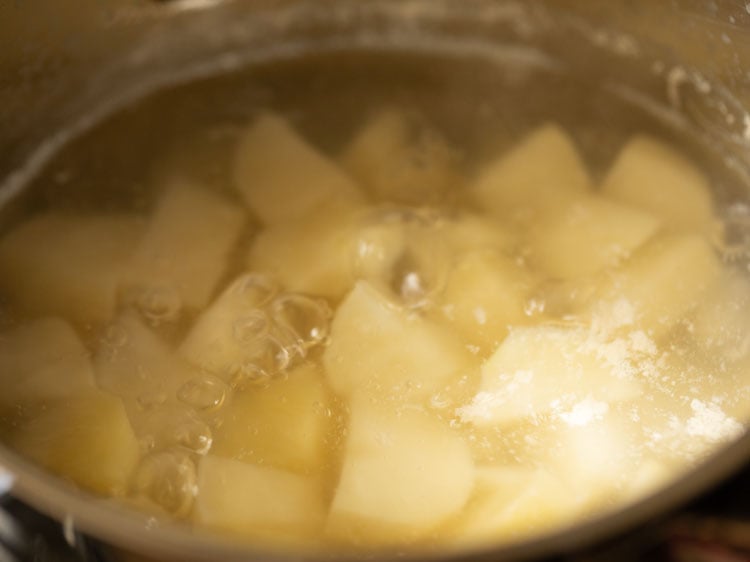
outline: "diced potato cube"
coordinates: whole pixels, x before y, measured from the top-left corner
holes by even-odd
[[[714,232],[716,228],[711,195],[707,179],[687,158],[666,144],[646,136],[636,136],[623,147],[603,183],[602,193],[640,208],[662,219],[667,226],[676,230],[697,232],[707,234]]]
[[[107,328],[94,359],[94,364],[96,379],[101,388],[130,402],[137,401],[148,404],[157,404],[176,399],[177,391],[182,385],[193,377],[199,376],[198,372],[174,352],[140,321],[139,317],[133,312],[125,312]]]
[[[632,400],[640,395],[641,386],[635,377],[637,371],[630,362],[625,341],[603,342],[589,331],[579,328],[564,328],[540,325],[540,326],[514,328],[496,351],[482,366],[482,380],[479,391],[470,404],[459,409],[462,418],[479,426],[513,423],[524,417],[551,413],[589,397],[597,404],[603,403],[605,408],[610,402]]]
[[[200,309],[208,303],[220,278],[226,270],[229,254],[241,231],[245,218],[244,211],[215,193],[183,181],[176,181],[168,186],[161,196],[149,226],[134,255],[122,282],[126,291],[144,292],[166,290],[177,294],[182,305]]]
[[[207,455],[200,460],[198,471],[198,491],[194,508],[194,519],[202,525],[247,537],[267,538],[287,534],[302,535],[312,533],[322,525],[324,510],[321,487],[316,479],[273,468],[264,467],[211,455]]]
[[[47,317],[21,325],[0,335],[0,385],[3,389],[0,395],[0,409],[10,408],[69,397],[94,389],[94,379],[88,353],[75,332],[66,322],[58,318]]]
[[[420,409],[408,408],[394,412],[384,404],[376,405],[366,397],[360,396],[352,400],[350,421],[341,474],[331,507],[326,531],[329,536],[363,544],[385,545],[406,542],[422,537],[459,512],[467,501],[473,485],[474,467],[466,443],[441,422]]]
[[[511,248],[513,241],[511,233],[503,226],[502,222],[494,218],[466,213],[458,216],[442,225],[442,230],[444,243],[449,247],[451,254],[461,256],[467,252],[483,250],[505,251]]]
[[[441,201],[448,189],[459,182],[455,166],[455,156],[442,138],[436,132],[421,128],[406,115],[395,110],[386,110],[377,114],[364,125],[345,150],[342,157],[343,166],[372,193],[377,200],[421,204]]]
[[[333,162],[309,144],[280,116],[267,112],[257,117],[240,139],[234,161],[234,181],[247,205],[265,225],[299,218],[310,213],[324,202],[342,200],[361,201],[362,195],[357,185]]]
[[[492,352],[506,336],[511,325],[529,323],[524,310],[526,299],[531,283],[530,275],[513,262],[496,252],[485,251],[466,254],[450,271],[441,301],[440,311],[459,331],[463,341],[479,346],[483,352]]]
[[[232,401],[222,413],[223,424],[214,431],[212,454],[283,469],[305,472],[314,471],[324,463],[324,438],[329,426],[330,404],[320,371],[310,365],[303,365],[291,371],[288,376],[271,382],[265,387],[250,387],[234,394]]]
[[[359,389],[367,389],[375,395],[401,396],[405,399],[429,397],[472,369],[464,351],[452,336],[442,330],[439,326],[408,312],[391,302],[368,283],[360,280],[340,305],[332,323],[330,341],[323,358],[328,381],[334,391],[343,396],[349,395]]]
[[[299,220],[272,225],[261,232],[255,240],[250,251],[248,262],[248,269],[270,274],[278,279],[287,290],[319,295],[334,299],[340,299],[352,285],[354,277],[354,242],[360,212],[360,207],[343,204],[325,205],[312,214]]]
[[[569,279],[593,274],[607,267],[616,265],[631,255],[634,251],[655,234],[661,222],[652,215],[632,207],[592,195],[576,200],[562,209],[554,211],[549,218],[537,225],[532,234],[532,256],[535,263],[546,273],[555,278]]]
[[[717,257],[708,243],[700,235],[669,235],[658,237],[644,247],[604,284],[600,297],[591,306],[595,318],[607,319],[617,315],[616,308],[626,302],[636,324],[652,337],[657,337],[667,331],[697,305],[719,279],[722,268]]]
[[[126,215],[99,216],[95,217],[59,214],[50,212],[38,215],[13,230],[0,241],[0,284],[11,298],[26,311],[37,314],[58,314],[81,324],[106,322],[114,313],[118,283],[142,232],[142,220]]]
[[[552,472],[541,469],[486,466],[477,468],[475,488],[464,515],[451,525],[449,542],[455,547],[469,547],[486,546],[493,542],[518,540],[568,525],[581,510],[581,502],[575,491],[569,487]]]
[[[573,198],[586,194],[590,189],[591,183],[588,173],[572,140],[565,131],[555,124],[547,124],[529,133],[518,145],[485,166],[481,171],[474,187],[474,195],[480,206],[491,214],[506,217],[521,213],[537,212],[556,208]]]
[[[14,432],[10,439],[11,444],[20,451],[50,470],[96,492],[107,495],[123,495],[127,490],[129,478],[139,457],[138,445],[120,399],[104,393],[95,391],[56,402]]]

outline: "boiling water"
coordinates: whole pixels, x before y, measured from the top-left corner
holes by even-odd
[[[739,209],[736,181],[696,139],[684,136],[591,81],[571,77],[558,62],[534,54],[511,51],[495,60],[410,53],[332,53],[279,61],[162,90],[119,110],[64,147],[4,210],[4,233],[34,215],[50,209],[67,213],[127,213],[148,217],[172,177],[188,178],[241,207],[231,172],[237,144],[249,123],[268,109],[284,116],[305,139],[331,158],[338,158],[362,124],[383,109],[397,109],[429,132],[451,178],[438,196],[414,194],[395,202],[382,195],[365,224],[407,226],[410,257],[396,264],[387,287],[411,314],[432,321],[442,313],[434,305],[452,265],[443,262],[443,241],[430,230],[461,213],[478,213],[468,187],[484,164],[512,147],[527,131],[550,120],[559,123],[576,141],[597,184],[602,179],[620,147],[633,133],[649,133],[676,144],[708,174],[719,195],[717,209]],[[87,481],[78,483],[168,517],[197,520],[196,495],[201,493],[198,471],[201,457],[227,458],[317,479],[324,505],[334,498],[344,462],[351,411],[350,398],[317,383],[290,390],[314,398],[306,419],[325,428],[318,465],[308,465],[303,453],[276,450],[270,441],[286,438],[277,420],[296,417],[299,396],[285,394],[284,387],[308,367],[319,369],[331,342],[331,322],[342,299],[295,290],[260,272],[245,274],[247,253],[265,229],[256,218],[246,221],[211,298],[228,289],[242,313],[232,320],[229,337],[254,359],[222,369],[202,368],[185,382],[154,380],[147,365],[118,362],[134,335],[172,350],[184,343],[201,312],[164,286],[129,294],[118,301],[118,322],[74,322],[74,327],[96,365],[108,365],[107,374],[97,373],[97,384],[123,398],[137,440],[137,466],[120,487],[109,489]],[[654,337],[635,326],[622,330],[632,312],[626,302],[581,330],[579,345],[615,364],[623,379],[641,377],[647,390],[640,400],[611,403],[582,395],[572,402],[562,395],[552,408],[501,428],[471,425],[493,406],[491,392],[483,397],[469,375],[431,395],[427,409],[465,440],[476,463],[509,471],[489,478],[524,478],[524,470],[537,470],[555,456],[562,458],[560,472],[588,469],[574,478],[597,481],[603,491],[587,506],[574,506],[562,518],[549,504],[557,502],[554,480],[534,481],[539,515],[496,540],[514,540],[553,526],[614,508],[695,465],[720,444],[740,434],[750,406],[745,347],[718,362],[715,355],[747,337],[718,329],[714,342],[696,349],[690,313],[669,333]],[[325,518],[260,535],[249,524],[244,536],[286,546],[297,544],[371,548],[405,544],[424,549],[447,543],[464,544],[450,529],[454,523],[461,529],[461,516],[455,514],[426,532],[324,532]],[[585,288],[543,278],[528,295],[521,324],[582,327],[570,308]],[[3,435],[22,449],[17,438],[49,404],[31,401],[2,409]],[[3,326],[11,329],[36,316],[3,293]],[[733,319],[748,306],[744,280],[738,280],[736,302],[719,302],[710,314],[720,322],[725,308]],[[623,450],[595,450],[623,428],[597,423],[609,416],[623,421],[627,435]],[[350,259],[354,277],[369,278],[367,245]],[[44,461],[74,480],[79,472],[57,455],[40,454]],[[644,490],[630,490],[607,479],[642,477]],[[466,346],[479,365],[494,351],[473,343]],[[529,249],[516,246],[506,257],[525,267]],[[553,428],[590,427],[567,442]],[[223,531],[242,535],[242,515],[239,523],[207,523]],[[643,470],[619,474],[611,465],[632,460]],[[243,408],[260,411],[253,426],[243,419]],[[384,401],[397,418],[410,408]],[[716,255],[730,262],[732,258],[717,244]],[[478,325],[485,325],[484,310],[475,311]],[[725,267],[740,270],[741,258]]]

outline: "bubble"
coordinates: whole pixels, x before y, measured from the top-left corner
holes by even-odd
[[[447,217],[439,211],[432,209],[416,209],[404,207],[387,207],[379,210],[366,217],[354,246],[354,277],[365,279],[390,291],[409,308],[424,308],[433,304],[435,295],[444,287],[450,261],[443,239],[442,229]]]
[[[178,517],[185,517],[190,513],[197,490],[197,479],[195,465],[187,452],[177,449],[170,449],[150,454],[143,458],[135,471],[132,482],[132,489],[135,494],[144,496],[158,505],[171,515]]]
[[[546,305],[544,299],[532,297],[527,300],[524,304],[524,312],[526,316],[531,317],[539,315],[544,313]]]
[[[244,345],[252,348],[263,346],[269,333],[270,323],[266,313],[261,310],[255,309],[243,314],[234,321],[232,327],[232,333],[235,340]]]
[[[154,286],[138,289],[134,294],[133,301],[136,307],[146,320],[153,325],[158,325],[167,322],[174,322],[178,317],[182,308],[182,298],[178,292],[174,287],[166,285]]]
[[[213,439],[211,430],[207,423],[200,418],[194,410],[177,405],[163,406],[147,411],[133,419],[134,427],[143,446],[149,450],[159,450],[179,445],[197,454],[206,454],[210,449]]]
[[[234,281],[230,290],[236,295],[240,296],[245,303],[255,307],[261,307],[269,303],[278,292],[279,289],[277,283],[269,276],[257,273],[247,273],[242,275]]]
[[[101,351],[105,358],[111,361],[116,359],[118,354],[129,342],[129,336],[127,331],[121,326],[114,324],[106,328],[101,338]]]
[[[177,395],[178,399],[187,405],[201,411],[211,412],[221,408],[226,399],[227,391],[226,385],[220,380],[207,374],[206,376],[198,377],[192,379],[183,384],[178,390]]]
[[[327,338],[329,331],[329,325],[332,314],[331,308],[325,300],[292,293],[286,293],[276,298],[271,305],[271,313],[274,321],[280,330],[281,339],[290,346],[299,348],[300,354],[304,355],[307,350],[321,343]]]
[[[250,359],[235,365],[231,370],[230,377],[230,386],[234,389],[241,389],[248,385],[261,385],[282,374],[290,365],[294,356],[295,350],[291,350],[274,337],[270,336],[265,339],[261,352]]]

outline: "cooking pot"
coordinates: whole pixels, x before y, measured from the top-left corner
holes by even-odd
[[[501,115],[485,110],[482,102],[505,94],[528,73],[542,68],[561,77],[559,84],[586,83],[588,97],[576,103],[570,94],[546,95],[517,109],[537,112],[540,118],[573,111],[621,131],[651,129],[686,140],[700,158],[717,169],[718,200],[725,206],[750,200],[750,4],[732,2],[623,0],[605,2],[566,0],[532,2],[491,0],[258,0],[254,1],[184,0],[157,3],[140,0],[32,0],[0,3],[0,199],[7,204],[61,146],[122,105],[160,88],[251,65],[270,65],[344,51],[363,60],[419,52],[428,63],[413,74],[414,96],[459,134],[471,139],[474,125],[514,127],[511,110]],[[260,550],[152,518],[74,488],[0,445],[0,459],[13,495],[79,531],[129,550],[168,560],[281,560],[305,558]],[[569,553],[649,524],[722,480],[750,458],[750,437],[747,433],[653,495],[621,509],[524,542],[462,553],[430,554],[429,559],[493,560],[544,557]],[[619,139],[605,134],[583,141],[587,151],[606,159]],[[730,225],[730,235],[743,251],[743,224]],[[382,65],[372,85],[395,78]],[[618,102],[613,106],[597,103],[603,94]]]

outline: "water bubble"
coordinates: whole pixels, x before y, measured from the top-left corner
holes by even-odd
[[[106,328],[101,338],[101,352],[107,359],[111,361],[116,359],[118,354],[129,342],[129,334],[121,325],[113,324]]]
[[[185,517],[190,513],[197,490],[197,481],[195,465],[188,453],[179,449],[170,449],[150,454],[142,459],[133,476],[132,489],[135,494],[144,496],[158,505],[170,514],[179,517]]]
[[[133,420],[136,431],[143,446],[148,450],[154,449],[159,450],[179,445],[198,454],[206,454],[210,449],[213,439],[210,427],[193,410],[178,406],[163,406],[147,411]]]
[[[212,412],[220,408],[224,403],[226,399],[227,391],[226,385],[221,380],[209,375],[197,377],[190,380],[185,383],[178,389],[177,396],[180,401],[200,411]]]
[[[256,385],[263,384],[283,373],[290,365],[295,354],[295,350],[288,348],[276,338],[270,336],[265,339],[261,352],[250,359],[235,365],[231,370],[230,386],[234,389],[241,389],[248,385]]]
[[[263,345],[269,333],[270,323],[266,314],[261,310],[255,309],[243,314],[235,320],[232,326],[232,333],[235,340],[240,343],[251,348],[258,347]]]
[[[299,348],[301,356],[305,354],[306,350],[319,344],[327,338],[329,331],[329,325],[332,314],[331,308],[325,300],[292,293],[286,293],[276,298],[271,305],[271,312],[274,321],[280,330],[280,338],[293,347]]]
[[[236,295],[241,296],[245,303],[255,307],[262,307],[272,300],[274,296],[278,293],[279,288],[276,282],[269,276],[257,273],[245,273],[234,281],[230,290]]]
[[[162,323],[175,321],[179,315],[182,308],[182,299],[179,293],[173,286],[165,285],[140,288],[134,294],[133,301],[136,307],[146,320],[155,326]]]

